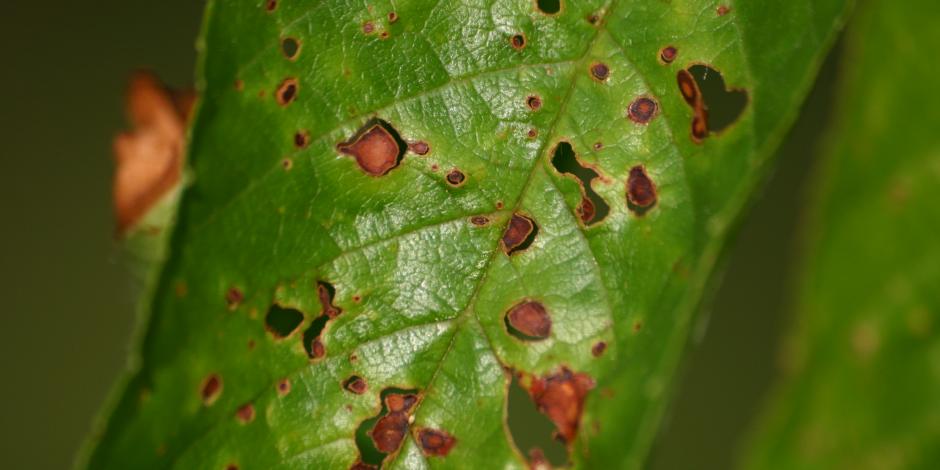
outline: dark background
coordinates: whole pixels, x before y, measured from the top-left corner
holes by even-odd
[[[191,85],[195,58],[194,45],[204,2],[196,0],[116,0],[102,1],[47,0],[30,2],[6,2],[0,14],[0,147],[2,151],[0,287],[4,304],[0,350],[2,370],[0,443],[4,468],[67,469],[118,373],[123,369],[134,316],[134,290],[113,235],[110,199],[111,137],[124,126],[122,95],[129,72],[143,66],[155,69],[171,86]],[[830,63],[778,157],[779,168],[744,219],[729,249],[723,284],[706,307],[681,376],[681,383],[664,428],[654,447],[651,469],[728,469],[731,465],[736,442],[752,418],[774,376],[774,355],[780,333],[786,330],[790,281],[797,254],[799,212],[830,102],[834,66]]]

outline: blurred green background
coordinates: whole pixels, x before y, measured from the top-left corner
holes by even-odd
[[[113,234],[110,199],[111,137],[125,125],[121,102],[128,73],[139,67],[152,68],[172,86],[191,85],[195,57],[194,46],[203,2],[198,0],[113,0],[90,2],[48,0],[41,2],[7,2],[0,17],[0,48],[4,62],[0,76],[0,132],[2,136],[2,214],[2,298],[8,303],[3,318],[2,362],[2,468],[67,468],[118,373],[123,369],[133,321],[135,281],[129,277]],[[651,469],[727,469],[732,465],[736,441],[747,427],[774,376],[776,346],[787,325],[791,272],[798,257],[799,219],[820,136],[828,115],[838,53],[833,54],[779,156],[777,169],[745,217],[729,249],[721,287],[706,302],[665,425],[654,447]]]

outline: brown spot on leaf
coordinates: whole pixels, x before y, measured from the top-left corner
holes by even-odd
[[[682,69],[677,74],[677,83],[681,94],[687,104],[694,107],[701,99],[701,93],[697,84],[693,76],[688,70]]]
[[[657,114],[658,106],[655,100],[648,97],[639,97],[630,104],[628,110],[628,115],[630,119],[639,124],[647,124]]]
[[[182,172],[185,142],[185,127],[195,96],[192,91],[177,92],[169,89],[152,73],[140,71],[132,75],[126,96],[126,112],[133,130],[116,135],[113,144],[116,168],[114,173],[113,188],[114,209],[117,221],[117,233],[122,236],[133,226],[165,195],[170,193],[179,183]]]
[[[603,198],[595,192],[591,183],[600,176],[595,169],[582,163],[578,158],[571,144],[565,140],[558,143],[554,150],[551,162],[554,168],[560,173],[576,179],[581,189],[582,199],[576,210],[581,221],[588,226],[595,224],[603,220],[609,213],[609,206]]]
[[[355,394],[360,395],[367,391],[367,384],[363,378],[354,375],[350,377],[343,382],[343,388],[348,391]]]
[[[601,18],[599,14],[593,13],[589,15],[586,18],[590,25],[597,25],[600,21]]]
[[[660,50],[660,60],[665,64],[669,64],[673,62],[677,56],[678,51],[676,47],[672,46],[667,46]]]
[[[287,37],[283,39],[282,38],[281,47],[282,52],[287,59],[293,61],[298,57],[301,48],[301,44],[299,40],[295,38],[291,37]]]
[[[387,16],[389,22],[392,23],[396,22],[398,19],[398,15],[397,13],[393,11],[394,12],[389,12]]]
[[[452,169],[446,176],[446,180],[450,185],[455,186],[459,186],[463,184],[465,180],[465,174],[458,169]]]
[[[319,359],[325,356],[326,353],[324,344],[322,342],[319,337],[312,339],[310,345],[310,350],[309,355],[311,359]]]
[[[511,255],[518,251],[526,249],[532,242],[537,234],[538,228],[534,220],[526,216],[517,213],[512,215],[510,222],[501,240],[502,249],[507,255]]]
[[[378,470],[379,467],[374,465],[364,463],[360,461],[356,461],[350,468],[350,470]]]
[[[512,307],[506,314],[505,319],[510,334],[524,340],[539,340],[547,338],[551,332],[552,321],[550,316],[542,303],[529,300],[520,303]]]
[[[582,197],[581,201],[576,209],[576,211],[580,219],[583,223],[588,224],[596,217],[596,211],[595,207],[593,203],[590,199],[586,197]]]
[[[638,165],[631,168],[627,181],[627,197],[629,208],[640,215],[650,208],[657,202],[657,194],[656,187],[647,174],[643,166]]]
[[[510,38],[510,42],[513,48],[517,50],[520,50],[524,48],[526,44],[526,40],[523,34],[519,33],[514,35]]]
[[[567,444],[573,442],[579,426],[584,404],[584,400],[588,392],[595,387],[594,381],[586,374],[573,372],[564,366],[560,372],[541,378],[534,378],[529,390],[529,394],[534,400],[539,411],[547,416],[555,425],[557,429],[557,437]]]
[[[691,137],[694,143],[701,143],[710,133],[719,133],[739,119],[748,102],[748,93],[745,89],[728,88],[721,73],[708,65],[702,64],[694,64],[686,70],[681,70],[676,77],[680,92],[685,100],[693,109],[693,117],[691,123]]]
[[[473,216],[470,220],[473,225],[480,226],[484,226],[488,224],[489,223],[489,219],[487,217],[483,216]]]
[[[398,394],[394,393],[386,396],[385,401],[388,413],[377,421],[370,434],[377,450],[387,454],[397,451],[408,431],[409,419],[409,411],[417,402],[417,396],[412,394]]]
[[[609,67],[603,63],[595,63],[590,67],[591,75],[595,80],[601,81],[605,81],[609,77],[610,71]]]
[[[538,135],[538,130],[534,128],[530,128],[527,133],[527,136],[531,139],[533,139],[537,137]]]
[[[721,5],[716,8],[716,12],[718,16],[723,16],[727,14],[731,11],[731,7],[730,7],[726,5]]]
[[[266,11],[271,12],[272,12],[277,8],[278,4],[277,0],[267,0],[265,7]]]
[[[416,141],[409,144],[408,147],[410,151],[418,155],[426,155],[430,149],[429,144],[423,141]]]
[[[289,158],[285,158],[281,161],[281,165],[284,170],[287,171],[291,170],[293,166],[293,160]]]
[[[495,207],[498,211],[499,210],[503,209],[504,205],[505,204],[501,201],[496,201],[495,203]]]
[[[226,464],[225,470],[239,470],[239,466],[237,464],[231,463],[227,465]]]
[[[294,145],[299,149],[305,148],[309,145],[310,137],[309,131],[302,130],[295,133],[294,138]]]
[[[238,91],[243,91],[244,89],[244,81],[240,79],[236,79],[234,82],[234,86],[237,92]]]
[[[244,295],[242,291],[236,287],[232,287],[226,291],[225,299],[227,306],[229,310],[234,310],[238,308],[238,307],[244,299]]]
[[[283,307],[276,304],[272,304],[265,317],[265,328],[274,338],[278,340],[286,338],[292,335],[300,326],[304,319],[304,314],[296,309]]]
[[[425,428],[418,431],[418,442],[424,454],[430,456],[446,456],[457,442],[455,438],[445,431],[434,429]]]
[[[332,319],[342,313],[342,309],[333,305],[335,293],[335,288],[329,283],[322,281],[318,281],[317,284],[318,299],[321,305],[322,313]]]
[[[283,379],[279,380],[276,386],[278,395],[283,396],[287,395],[291,390],[291,384],[288,378]]]
[[[607,344],[603,341],[598,341],[592,348],[592,355],[595,357],[599,357],[605,352],[607,348]]]
[[[236,412],[236,417],[241,423],[245,424],[249,423],[254,420],[255,414],[255,409],[251,403],[247,403],[238,408]]]
[[[337,148],[341,153],[352,156],[363,171],[372,176],[383,176],[398,165],[403,154],[404,150],[400,143],[400,139],[390,131],[391,127],[383,122],[373,120],[350,141],[338,144]]]
[[[206,406],[212,405],[218,398],[222,392],[223,384],[221,376],[215,373],[212,373],[204,379],[200,388],[200,392],[203,404]]]
[[[536,95],[531,95],[527,97],[526,102],[527,106],[532,110],[535,111],[540,109],[542,105],[542,102],[540,97]]]
[[[286,106],[292,102],[293,102],[297,95],[299,86],[299,81],[295,78],[287,78],[277,88],[275,95],[277,102],[282,106]]]
[[[543,450],[537,447],[534,447],[529,450],[529,466],[530,470],[551,470],[552,466],[545,456]]]
[[[703,109],[697,112],[693,117],[691,128],[691,135],[694,142],[699,143],[708,136],[708,118],[707,111]]]

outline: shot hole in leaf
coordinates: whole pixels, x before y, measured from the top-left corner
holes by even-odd
[[[281,40],[281,48],[282,52],[287,59],[292,61],[296,59],[299,53],[301,48],[301,44],[299,40],[295,38],[291,37],[287,37]]]
[[[536,4],[539,11],[545,14],[551,15],[556,14],[561,10],[561,4],[562,0],[536,0]]]
[[[534,450],[537,457],[545,459],[546,463],[556,466],[563,466],[567,464],[568,454],[565,445],[552,437],[555,427],[549,418],[539,412],[528,393],[521,385],[517,374],[513,374],[513,378],[509,388],[507,410],[507,423],[512,440],[516,448],[524,455],[532,455]],[[530,458],[530,465],[539,463]]]
[[[287,308],[276,304],[272,304],[265,317],[265,328],[276,339],[282,339],[289,336],[296,331],[304,319],[304,314],[298,310],[291,308]]]
[[[501,240],[501,244],[504,252],[508,255],[512,255],[520,251],[526,250],[534,241],[538,232],[538,226],[533,219],[522,214],[513,214]]]
[[[279,105],[286,106],[295,100],[298,93],[299,83],[296,78],[287,78],[279,85],[275,93],[276,99]]]
[[[595,224],[603,220],[609,213],[611,207],[593,189],[591,185],[592,181],[600,176],[595,170],[580,163],[570,143],[562,140],[555,148],[551,163],[559,173],[569,175],[577,180],[581,188],[582,200],[578,207],[579,219],[588,226]]]
[[[710,66],[702,64],[696,64],[686,69],[680,70],[677,75],[677,82],[680,92],[684,99],[693,109],[693,117],[691,123],[691,137],[694,142],[699,143],[711,133],[719,133],[730,126],[739,119],[748,102],[748,96],[746,90],[740,89],[728,89],[722,74]]]
[[[514,35],[510,37],[510,42],[513,48],[517,50],[520,50],[524,48],[526,44],[526,40],[523,34],[519,33]]]

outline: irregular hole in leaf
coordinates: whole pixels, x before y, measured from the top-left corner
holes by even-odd
[[[355,394],[360,395],[367,391],[367,384],[364,379],[356,375],[352,375],[343,382],[343,388],[348,391]]]
[[[300,41],[298,39],[291,37],[287,37],[282,40],[281,44],[281,48],[283,53],[287,59],[291,60],[295,60],[300,51],[301,45]]]
[[[465,180],[465,174],[458,169],[452,169],[446,176],[446,181],[452,186],[459,186],[463,184]]]
[[[559,173],[567,174],[576,179],[581,187],[582,201],[578,208],[579,217],[584,224],[590,226],[603,220],[609,213],[610,207],[593,189],[591,184],[594,179],[599,177],[598,173],[591,168],[581,164],[569,142],[561,141],[555,148],[552,159],[552,164]]]
[[[535,457],[539,456],[557,467],[566,465],[568,458],[567,450],[564,444],[552,438],[555,428],[550,419],[538,411],[529,395],[519,382],[519,374],[513,374],[513,378],[509,388],[507,410],[507,423],[513,443],[520,452]],[[533,465],[540,463],[530,457],[531,468],[537,468]]]
[[[204,379],[200,388],[200,392],[203,403],[206,407],[212,405],[219,397],[222,391],[223,385],[222,379],[220,375],[216,373],[212,373]]]
[[[527,106],[532,110],[535,111],[540,109],[542,105],[542,102],[540,97],[536,95],[531,95],[527,97],[526,102]]]
[[[678,51],[676,47],[670,45],[665,47],[661,49],[660,54],[660,60],[665,64],[669,64],[673,62],[677,56]]]
[[[273,335],[275,339],[282,339],[291,335],[300,325],[304,318],[303,313],[295,309],[282,307],[276,304],[272,304],[265,317],[265,327],[267,331]]]
[[[313,320],[303,335],[303,344],[309,358],[316,359],[323,357],[325,354],[325,348],[320,337],[320,335],[331,317],[324,314],[319,316]]]
[[[386,121],[377,118],[373,118],[366,123],[349,141],[338,143],[337,148],[340,153],[354,157],[357,163],[362,170],[371,176],[381,176],[386,174],[391,170],[399,165],[408,147],[394,127]]]
[[[249,423],[254,420],[255,414],[255,409],[251,403],[247,403],[238,408],[236,412],[236,417],[241,423],[245,424]]]
[[[647,124],[656,116],[658,109],[658,105],[655,100],[644,96],[635,99],[628,107],[628,116],[633,121],[640,124]]]
[[[317,281],[317,286],[318,298],[321,305],[321,313],[328,316],[331,319],[342,313],[343,310],[333,304],[336,290],[333,285],[324,281]]]
[[[447,455],[457,442],[455,438],[445,431],[436,429],[425,428],[418,431],[418,443],[425,455],[430,456],[438,456],[442,457]]]
[[[591,74],[593,78],[599,81],[605,81],[609,76],[610,70],[608,66],[603,63],[593,63],[590,69]]]
[[[242,291],[236,287],[232,287],[226,291],[225,299],[227,306],[229,310],[235,310],[241,303],[244,299],[244,295]]]
[[[724,79],[720,72],[707,65],[701,64],[694,64],[686,70],[680,70],[677,75],[677,83],[684,100],[693,108],[693,117],[691,127],[692,140],[699,143],[711,133],[719,133],[737,121],[743,112],[748,102],[748,93],[742,89],[727,89]]]
[[[517,50],[520,50],[524,48],[526,44],[526,40],[524,34],[520,33],[514,35],[510,37],[510,42],[513,48]]]
[[[299,86],[299,81],[295,78],[287,78],[277,88],[275,95],[277,102],[282,106],[286,106],[292,102],[293,102],[297,95]]]
[[[508,255],[512,255],[517,252],[527,249],[535,240],[538,230],[538,226],[532,218],[516,213],[513,214],[501,240],[501,244],[504,252]]]
[[[389,387],[380,392],[379,397],[382,405],[378,414],[363,421],[356,430],[355,438],[360,454],[359,463],[376,467],[381,465],[386,456],[397,451],[408,432],[410,413],[419,400],[417,390]]]
[[[548,338],[551,332],[552,321],[549,314],[541,302],[530,300],[526,300],[515,305],[506,312],[504,320],[508,331],[511,335],[525,341],[533,341],[542,340]]]
[[[627,181],[627,200],[629,209],[639,215],[643,215],[657,203],[657,193],[655,185],[647,174],[645,169],[642,165],[638,165],[631,168]]]
[[[561,8],[561,0],[537,0],[536,3],[538,8],[541,12],[549,15],[558,13]]]
[[[306,148],[309,144],[310,136],[309,132],[305,130],[302,130],[295,133],[294,138],[294,143],[296,148],[301,149]]]

